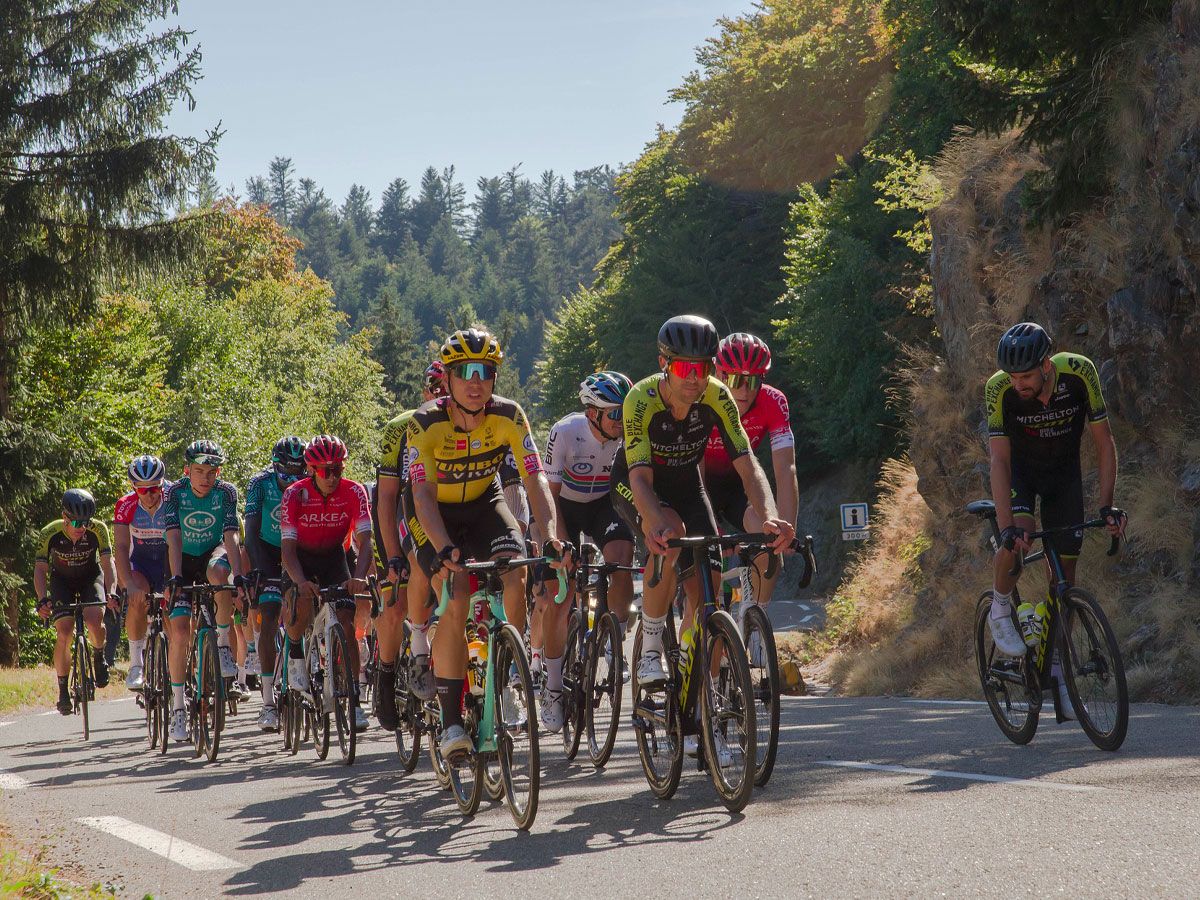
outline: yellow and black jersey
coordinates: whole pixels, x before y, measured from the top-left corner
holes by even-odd
[[[407,439],[409,461],[408,481],[414,485],[436,480],[439,503],[465,503],[475,500],[486,491],[510,452],[522,477],[531,477],[541,471],[541,461],[525,414],[518,403],[495,395],[486,405],[482,424],[468,432],[458,429],[451,420],[448,397],[428,402],[417,410],[408,422]]]
[[[74,541],[66,534],[63,520],[59,519],[46,525],[41,531],[36,561],[48,563],[52,572],[66,578],[84,580],[93,579],[100,573],[99,556],[112,554],[109,529],[102,521],[94,520],[89,523],[83,536],[79,541]]]
[[[382,443],[382,455],[377,474],[382,477],[393,477],[403,480],[406,474],[407,438],[408,424],[417,410],[409,410],[401,413],[388,422],[385,428]]]
[[[623,403],[624,461],[629,469],[644,465],[652,465],[657,469],[676,470],[695,467],[703,457],[710,437],[716,429],[732,461],[750,452],[749,439],[742,425],[736,403],[727,386],[710,375],[708,386],[700,400],[694,403],[683,420],[676,419],[661,397],[662,373],[644,378],[633,386]]]

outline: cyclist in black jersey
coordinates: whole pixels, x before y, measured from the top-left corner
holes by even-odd
[[[1012,326],[1001,338],[996,352],[1000,369],[986,382],[985,399],[989,432],[991,488],[1003,541],[995,553],[993,602],[989,625],[997,648],[1015,657],[1025,653],[1027,642],[1037,642],[1037,624],[1032,606],[1018,611],[1028,633],[1024,637],[1013,623],[1010,603],[1017,576],[1012,575],[1016,551],[1028,552],[1032,546],[1026,535],[1034,529],[1035,502],[1040,498],[1043,528],[1078,524],[1085,520],[1079,450],[1085,424],[1091,432],[1098,453],[1100,517],[1107,520],[1109,533],[1118,534],[1123,529],[1124,513],[1112,506],[1118,466],[1116,450],[1096,368],[1088,358],[1067,352],[1051,355],[1052,341],[1042,326],[1027,322]],[[1057,541],[1067,581],[1074,583],[1077,558],[1082,544],[1082,531]],[[1071,711],[1063,680],[1059,680],[1064,711]]]

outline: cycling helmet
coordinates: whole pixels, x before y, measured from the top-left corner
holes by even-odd
[[[579,400],[586,406],[606,409],[621,406],[632,387],[631,381],[623,374],[613,371],[601,371],[588,376],[580,385]]]
[[[709,320],[693,315],[684,315],[671,318],[662,325],[658,334],[658,348],[660,353],[667,358],[711,359],[717,352],[719,337],[715,327]]]
[[[305,442],[297,436],[288,436],[277,441],[272,450],[272,461],[274,471],[280,475],[297,475],[303,473],[305,458]]]
[[[716,366],[719,371],[725,373],[736,373],[746,375],[765,375],[771,368],[771,354],[768,346],[762,339],[747,333],[739,332],[730,335],[721,340],[716,353]]]
[[[445,394],[446,390],[445,380],[447,375],[445,365],[439,360],[434,360],[427,368],[424,375],[424,388],[435,395]]]
[[[1030,371],[1039,365],[1049,353],[1053,344],[1049,335],[1040,325],[1030,322],[1023,322],[1009,328],[1002,336],[997,347],[997,361],[1000,368],[1009,373]]]
[[[161,459],[152,455],[140,455],[132,460],[128,465],[127,469],[128,477],[132,483],[137,484],[161,481],[165,475],[165,466]]]
[[[485,329],[472,327],[468,329],[456,331],[447,338],[441,348],[439,355],[440,362],[447,367],[460,363],[478,361],[498,365],[503,361],[504,355],[497,338]]]
[[[339,437],[328,435],[320,435],[311,440],[304,451],[303,457],[305,462],[311,466],[327,466],[342,462],[347,458],[347,450],[343,441]]]
[[[96,504],[93,496],[88,490],[77,488],[67,489],[62,498],[62,508],[67,517],[73,520],[82,521],[91,519],[96,513]]]
[[[222,465],[226,458],[225,453],[218,443],[210,440],[202,439],[192,442],[185,450],[185,458],[188,463],[198,463],[204,465]]]

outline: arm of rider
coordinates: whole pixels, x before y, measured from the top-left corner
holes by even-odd
[[[37,613],[41,618],[48,619],[51,614],[51,605],[47,603],[43,604],[43,600],[47,595],[47,585],[49,566],[47,562],[40,560],[35,563],[34,576],[34,587],[37,605]]]
[[[543,554],[552,549],[554,552],[547,555],[558,556],[558,560],[551,565],[556,568],[563,568],[568,562],[562,558],[564,541],[559,538],[560,530],[557,520],[555,498],[544,474],[539,471],[525,476],[523,480],[533,517],[538,523],[544,523],[544,531],[546,538]]]
[[[165,538],[168,549],[169,574],[173,577],[181,576],[183,566],[182,535],[179,528],[165,530]]]
[[[646,539],[647,547],[651,552],[662,555],[668,553],[667,541],[679,537],[662,511],[662,507],[654,490],[652,468],[648,466],[637,466],[629,470],[629,479],[635,507],[642,519],[644,535]]]
[[[553,501],[556,514],[556,521],[558,529],[558,536],[560,540],[567,541],[568,537],[565,532],[566,526],[559,503],[561,490],[561,482],[549,481],[548,484],[550,493]],[[531,523],[531,532],[533,527]]]
[[[1098,486],[1101,508],[1112,508],[1118,467],[1117,452],[1109,421],[1105,419],[1098,422],[1090,422],[1090,430],[1097,450],[1098,468]],[[1107,531],[1114,536],[1123,532],[1122,522],[1113,522],[1107,526]]]
[[[352,577],[345,585],[347,591],[352,594],[359,593],[366,589],[366,577],[374,561],[372,529],[368,528],[357,532],[355,536],[356,552],[356,567]]]
[[[397,508],[400,482],[398,478],[380,473],[377,482],[377,501],[380,530],[382,538],[384,557],[388,561],[402,557],[397,517]],[[386,575],[393,584],[399,584],[399,571],[389,566]]]
[[[265,556],[264,543],[261,537],[261,510],[247,515],[245,519],[245,547],[249,556],[252,568],[263,572],[268,568]]]
[[[136,591],[132,579],[132,571],[130,563],[131,549],[132,544],[128,525],[123,523],[114,523],[114,548],[117,582],[119,586],[124,588],[128,591]]]
[[[120,602],[115,593],[117,583],[116,572],[111,552],[100,554],[99,559],[105,593],[108,599],[108,607],[115,612],[120,611]]]
[[[232,574],[237,581],[241,581],[240,577],[244,574],[242,570],[242,559],[238,534],[237,530],[230,529],[223,532],[223,542]],[[244,605],[247,599],[245,586],[237,586],[235,593],[235,597],[240,604]]]
[[[798,481],[796,471],[794,446],[787,446],[772,450],[772,462],[775,478],[778,513],[780,518],[795,525],[798,518]],[[789,547],[786,552],[793,552]]]
[[[1011,506],[1012,487],[1011,482],[1011,444],[1008,437],[993,436],[989,441],[990,463],[990,478],[993,501],[995,505],[997,516],[997,526],[1002,532],[1015,524]],[[1027,554],[1033,546],[1023,530],[1017,537],[1014,549]]]
[[[752,453],[747,453],[733,460],[733,466],[741,478],[749,503],[763,519],[764,532],[777,534],[777,538],[770,545],[772,550],[778,553],[787,548],[795,537],[795,525],[779,517],[765,474]]]
[[[432,546],[440,553],[453,544],[447,531],[438,506],[436,484],[426,481],[412,484],[412,493],[416,517]],[[461,564],[461,551],[457,548],[451,558],[444,560],[445,567],[456,572],[466,571]]]

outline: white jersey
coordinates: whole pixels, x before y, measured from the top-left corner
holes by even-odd
[[[612,440],[601,442],[595,435],[584,413],[578,412],[564,417],[552,427],[544,452],[544,466],[549,482],[561,485],[560,498],[571,501],[588,502],[599,499],[608,493],[612,466],[620,441]]]

